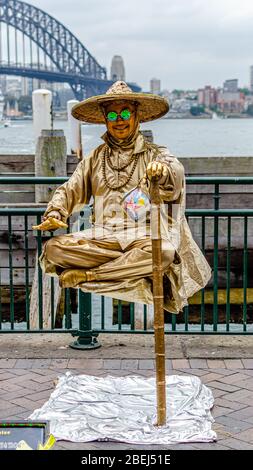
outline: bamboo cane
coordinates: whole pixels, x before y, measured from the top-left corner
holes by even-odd
[[[162,254],[161,243],[160,209],[159,180],[153,177],[151,180],[150,194],[151,200],[151,225],[152,247],[153,279],[154,316],[155,355],[156,367],[156,382],[157,404],[157,426],[161,426],[166,424],[166,392],[165,369],[165,351],[164,328],[163,290]]]

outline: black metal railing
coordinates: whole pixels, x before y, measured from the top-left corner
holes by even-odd
[[[45,287],[43,283],[43,275],[39,263],[31,262],[35,255],[40,256],[44,238],[41,232],[32,232],[31,225],[40,223],[45,208],[15,208],[1,207],[0,214],[2,225],[1,232],[2,244],[2,257],[0,275],[0,332],[35,332],[71,332],[73,336],[78,336],[75,347],[97,347],[97,336],[101,333],[141,333],[152,334],[152,312],[150,306],[129,304],[106,297],[88,294],[78,290],[77,313],[73,313],[73,291],[65,289],[64,307],[60,326],[56,321],[55,292],[56,286],[54,278],[50,278],[49,292],[51,305],[50,320],[46,328],[44,324],[43,295]],[[201,230],[199,244],[202,251],[206,255],[206,225],[212,221],[213,238],[212,257],[213,276],[209,285],[198,294],[196,303],[190,302],[179,316],[174,314],[167,314],[165,318],[166,323],[165,332],[171,334],[253,334],[253,326],[251,318],[251,303],[252,291],[247,277],[250,271],[249,258],[249,222],[253,216],[253,209],[219,209],[220,185],[253,184],[253,177],[188,177],[186,181],[187,185],[207,185],[214,188],[212,195],[214,203],[214,209],[187,209],[186,214],[190,226],[198,224]],[[231,286],[231,240],[233,221],[239,218],[243,235],[242,254],[242,284],[238,289]],[[221,302],[220,298],[222,291],[219,285],[219,221],[226,221],[227,226],[226,241],[226,261],[225,299]],[[41,177],[0,177],[0,184],[59,184],[69,179],[61,177],[53,178]],[[30,307],[31,295],[31,286],[35,273],[37,277],[37,327],[32,328]],[[231,311],[233,289],[240,297],[237,301],[239,315],[234,319]],[[88,223],[85,211],[81,216],[81,229]],[[225,317],[221,320],[220,315],[221,303],[225,309]],[[18,232],[12,221],[19,217]],[[197,321],[192,321],[192,308],[197,316]],[[15,251],[19,251],[19,256],[15,260]],[[24,310],[20,316],[20,304]],[[20,269],[23,277],[19,279]],[[19,294],[23,298],[20,303]],[[5,251],[9,252],[7,257]]]

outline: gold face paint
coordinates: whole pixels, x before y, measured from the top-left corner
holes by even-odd
[[[127,120],[123,120],[119,115],[116,121],[112,121],[106,120],[106,124],[108,132],[114,139],[119,140],[123,140],[127,139],[130,135],[134,133],[136,122],[136,108],[131,102],[123,101],[121,102],[117,102],[111,103],[105,107],[105,115],[112,111],[117,112],[115,113],[120,114],[123,110],[128,109],[131,113],[131,117]]]

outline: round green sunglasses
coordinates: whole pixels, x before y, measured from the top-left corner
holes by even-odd
[[[118,116],[119,116],[124,120],[129,120],[132,114],[130,110],[126,109],[123,109],[120,114],[117,113],[113,111],[108,112],[107,116],[106,117],[108,121],[113,122],[117,120]]]

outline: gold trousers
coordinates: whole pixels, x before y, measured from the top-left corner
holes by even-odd
[[[56,236],[48,240],[44,245],[43,252],[41,258],[41,264],[45,273],[55,273],[59,275],[63,270],[71,268],[89,270],[97,281],[121,281],[127,279],[138,279],[152,276],[152,243],[150,238],[146,238],[134,240],[123,250],[121,246],[116,238],[112,236],[105,239],[95,239],[89,238],[90,230],[85,231],[64,235]],[[162,260],[164,271],[173,262],[175,254],[175,250],[168,240],[162,240]]]

